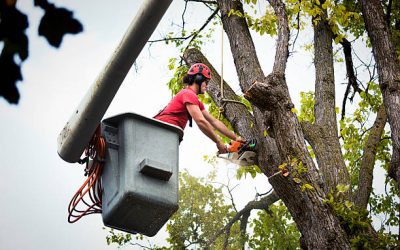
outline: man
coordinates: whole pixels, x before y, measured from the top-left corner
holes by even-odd
[[[156,119],[178,126],[184,129],[188,121],[190,121],[190,127],[193,119],[202,132],[213,141],[215,142],[219,152],[221,154],[227,153],[227,149],[225,145],[217,135],[214,130],[217,130],[230,139],[236,141],[243,141],[226,127],[222,122],[215,118],[206,111],[203,103],[200,102],[197,95],[205,93],[209,82],[211,78],[211,71],[205,64],[197,63],[191,66],[183,80],[187,87],[180,91],[160,113],[155,116]]]

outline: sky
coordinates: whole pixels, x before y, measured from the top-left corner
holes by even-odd
[[[67,1],[53,1],[58,7],[65,7],[74,11],[74,17],[81,21],[84,27],[84,32],[77,35],[66,35],[60,49],[51,48],[43,37],[38,37],[37,28],[43,12],[33,6],[33,1],[18,1],[17,5],[20,10],[28,15],[30,25],[27,31],[29,38],[29,58],[21,64],[24,81],[17,83],[21,96],[19,105],[10,105],[4,99],[0,99],[1,124],[0,162],[0,211],[1,215],[0,240],[0,249],[115,249],[117,246],[107,246],[106,241],[107,230],[103,229],[101,215],[89,215],[74,224],[67,223],[67,206],[72,196],[84,181],[83,166],[65,162],[57,155],[57,137],[88,89],[103,69],[136,13],[142,1],[117,0]],[[105,118],[121,113],[132,112],[151,117],[166,105],[171,96],[166,84],[173,74],[167,67],[169,58],[179,56],[179,51],[172,46],[166,46],[160,43],[145,47],[120,88],[104,117]],[[190,174],[199,177],[203,177],[214,168],[203,161],[203,155],[215,155],[218,148],[194,126],[186,129],[184,139],[180,146],[180,171],[186,169]],[[312,90],[314,79],[312,59],[301,52],[296,52],[289,58],[287,79],[294,103],[298,105],[299,91]],[[248,178],[239,182],[234,194],[237,199],[236,204],[240,208],[255,196],[256,190],[260,193],[268,191],[270,187],[265,176],[254,179]],[[159,38],[181,23],[181,15],[183,8],[183,1],[175,0],[170,7],[153,34],[152,39]],[[272,70],[275,40],[265,37],[255,39],[260,62],[266,74]],[[229,45],[225,36],[223,43],[224,79],[233,85],[234,90],[239,91],[233,61],[230,55]],[[216,69],[221,73],[221,35],[216,35],[213,42],[202,51]],[[220,181],[225,183],[234,176],[237,166],[220,160],[218,167]],[[208,12],[202,12],[192,6],[188,11],[189,21],[199,28],[207,17]],[[164,228],[154,237],[147,239],[151,242],[161,244],[166,240],[167,235]],[[299,44],[312,42],[312,36],[299,39]],[[339,68],[338,72],[342,71],[337,78],[344,79],[343,68]]]

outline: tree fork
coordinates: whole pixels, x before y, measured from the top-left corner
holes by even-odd
[[[278,88],[272,84],[260,84],[259,87],[266,87],[263,94],[279,107],[273,111],[271,120],[274,132],[276,144],[280,155],[285,161],[289,161],[295,157],[309,170],[301,176],[302,184],[307,183],[313,186],[313,190],[301,190],[300,185],[294,181],[292,177],[286,178],[279,175],[270,179],[270,182],[289,210],[303,236],[303,245],[310,249],[326,249],[330,248],[341,249],[350,249],[350,245],[346,234],[341,227],[338,218],[324,201],[325,197],[317,182],[318,178],[317,171],[306,147],[300,125],[295,114],[286,105],[291,103],[290,98],[286,84],[281,84]],[[231,49],[242,90],[246,93],[254,82],[263,82],[265,79],[259,63],[246,21],[243,17],[228,14],[231,10],[243,12],[243,7],[240,1],[218,0],[221,11],[222,22],[226,31],[231,45]],[[266,151],[258,154],[260,166],[267,165]],[[258,125],[264,123],[265,117],[255,116]],[[255,105],[262,113],[264,108]],[[275,98],[283,101],[281,102],[274,102]],[[281,78],[278,82],[286,82]],[[280,95],[273,95],[276,91]],[[269,166],[273,168],[277,166]]]

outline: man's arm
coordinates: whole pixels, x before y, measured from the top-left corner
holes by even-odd
[[[219,153],[226,153],[227,151],[226,147],[224,144],[214,131],[213,127],[204,116],[202,112],[199,107],[199,106],[193,104],[187,103],[186,106],[187,110],[202,132],[213,141],[215,142],[219,151]]]
[[[235,133],[230,130],[226,127],[224,123],[219,120],[215,118],[205,110],[203,110],[202,113],[206,120],[216,129],[221,133],[232,140],[241,140],[240,138],[235,135]]]

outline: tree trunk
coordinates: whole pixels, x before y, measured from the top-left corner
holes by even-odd
[[[377,66],[380,88],[382,93],[387,115],[391,130],[391,135],[393,143],[393,150],[389,174],[393,178],[398,182],[398,187],[400,190],[400,104],[400,66],[387,22],[385,20],[384,12],[379,0],[360,0],[361,8],[367,31],[371,41],[374,56]]]
[[[324,202],[325,196],[319,185],[320,178],[312,159],[309,154],[304,140],[304,136],[296,115],[292,110],[293,106],[282,70],[273,73],[267,77],[263,75],[245,19],[236,15],[227,16],[231,9],[243,12],[241,1],[219,0],[218,4],[220,8],[223,25],[229,39],[233,56],[241,87],[250,101],[260,112],[255,112],[256,129],[258,129],[259,141],[263,147],[258,151],[258,161],[260,167],[265,169],[269,177],[280,169],[275,165],[267,164],[272,162],[276,163],[276,156],[272,161],[266,149],[267,143],[272,141],[272,138],[264,138],[263,131],[266,121],[265,112],[269,112],[271,119],[267,122],[270,124],[279,153],[282,163],[286,163],[291,173],[288,178],[278,174],[271,178],[269,180],[274,189],[290,211],[302,235],[302,247],[309,249],[351,249],[346,234],[341,227],[338,219],[329,206]],[[304,173],[299,171],[301,165],[307,169]],[[279,36],[278,41],[286,41],[288,40]],[[313,187],[309,189],[303,189],[306,184]],[[275,6],[279,1],[270,1]],[[279,43],[277,53],[281,53]],[[282,32],[280,36],[289,34]]]
[[[315,119],[314,131],[318,131],[317,140],[309,141],[315,153],[319,168],[322,174],[324,182],[324,188],[326,193],[332,190],[335,191],[337,184],[350,185],[350,177],[345,164],[341,151],[341,147],[339,142],[337,126],[335,98],[335,86],[332,41],[333,35],[327,20],[327,11],[320,6],[322,14],[313,19],[314,33],[314,44],[315,54],[314,62],[316,75],[315,92],[315,105],[314,109]],[[320,2],[321,6],[325,1]],[[315,21],[317,17],[320,21]],[[349,197],[350,190],[347,194]]]

